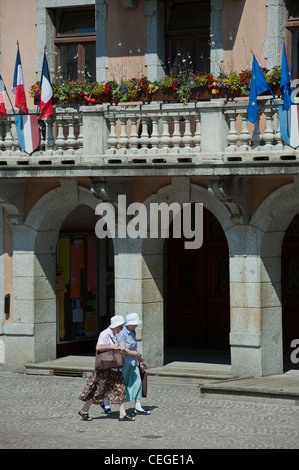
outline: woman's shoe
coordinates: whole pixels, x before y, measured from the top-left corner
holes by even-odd
[[[86,412],[82,412],[82,411],[81,409],[78,413],[83,420],[84,421],[92,421],[92,418],[90,418],[88,413]]]
[[[103,403],[102,402],[101,406],[106,414],[112,414],[112,411],[110,407],[105,407]]]
[[[135,415],[141,414],[144,415],[150,415],[151,413],[151,411],[145,410],[141,410],[143,411],[137,410],[135,407],[134,412]]]
[[[125,416],[121,418],[122,417],[119,417],[119,421],[135,421],[135,418],[130,416],[126,414],[127,415],[123,415]]]

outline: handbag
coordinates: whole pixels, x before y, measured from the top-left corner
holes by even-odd
[[[123,351],[119,349],[113,349],[105,351],[101,352],[102,351],[96,351],[95,362],[95,369],[96,371],[105,370],[112,368],[114,368],[118,369],[124,367],[125,363],[125,357]],[[114,343],[113,338],[110,337]]]
[[[140,373],[142,388],[142,397],[146,398],[147,396],[147,374],[144,368],[145,367],[146,369],[145,363],[142,367],[142,365],[139,365],[139,369]]]
[[[122,351],[118,349],[116,350],[112,349],[114,350],[110,350],[102,352],[98,351],[96,352],[95,365],[95,370],[106,370],[112,368],[120,368],[124,367],[125,363],[125,359],[124,355]]]

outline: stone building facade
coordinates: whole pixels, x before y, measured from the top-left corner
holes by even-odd
[[[53,116],[41,123],[41,147],[29,157],[17,145],[12,110],[1,119],[0,191],[0,366],[5,370],[24,371],[26,363],[47,361],[59,356],[93,352],[98,332],[107,325],[111,315],[138,311],[143,323],[137,330],[139,346],[149,367],[164,365],[165,347],[229,351],[232,370],[237,376],[278,374],[283,372],[283,356],[289,353],[291,340],[299,337],[299,297],[298,280],[299,250],[298,213],[299,176],[296,151],[281,141],[276,104],[267,96],[259,102],[258,110],[261,117],[254,129],[247,125],[247,100],[214,99],[189,103],[163,103],[56,107]],[[11,27],[14,20],[5,2],[1,0],[1,73],[9,89],[16,39],[20,40],[25,83],[34,83],[40,75],[45,44],[52,80],[57,73],[57,55],[72,39],[58,36],[59,22],[65,12],[92,11],[95,16],[94,37],[95,63],[94,73],[98,81],[107,80],[112,71],[124,71],[130,78],[139,67],[151,80],[160,79],[165,72],[165,52],[169,39],[165,31],[166,2],[170,7],[181,2],[154,0],[31,0],[17,39]],[[210,71],[216,74],[222,71],[246,69],[253,49],[262,64],[270,68],[281,63],[283,41],[287,42],[292,75],[296,78],[297,3],[281,0],[213,0],[193,3],[209,9]],[[150,204],[203,203],[203,246],[197,250],[184,250],[182,239],[155,237],[99,239],[95,235],[98,203],[110,203],[117,209],[118,195],[125,195],[127,204],[142,203],[150,214]],[[22,1],[11,0],[10,5],[23,10]],[[94,51],[88,36],[86,52]]]

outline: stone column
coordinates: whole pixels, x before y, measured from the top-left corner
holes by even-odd
[[[3,241],[4,243],[3,236],[4,232],[3,219],[3,209],[4,208],[0,207],[0,369],[5,361],[5,353],[3,336],[4,318],[4,297],[5,293],[4,286],[4,250]]]
[[[108,67],[108,56],[106,48],[106,28],[107,8],[106,4],[104,0],[96,0],[96,62],[96,78],[98,82],[104,82],[106,79],[106,70]]]
[[[231,350],[231,362],[232,372],[238,376],[260,376],[283,373],[282,341],[281,299],[280,288],[280,256],[278,256],[269,249],[269,253],[263,253],[263,257],[260,256],[259,248],[263,233],[250,226],[239,226],[234,229],[235,235],[235,243],[230,246],[230,288],[231,322],[230,340]],[[277,243],[273,245],[274,240],[269,240],[269,247],[278,246]]]
[[[156,0],[145,0],[144,5],[144,11],[147,21],[147,44],[145,52],[145,64],[147,67],[147,75],[149,79],[153,81],[162,79],[165,74],[161,61],[164,61],[164,14],[163,9],[164,7],[163,2]]]
[[[268,69],[272,69],[275,65],[281,65],[282,54],[283,48],[283,43],[286,38],[286,9],[285,0],[266,0],[266,6],[268,10],[267,37],[265,41],[265,57],[267,60],[267,65]]]
[[[38,362],[56,358],[56,303],[55,288],[56,282],[55,255],[56,245],[55,240],[57,236],[57,232],[42,232],[43,243],[36,242],[36,230],[23,225],[11,225],[13,241],[13,303],[12,322],[4,324],[5,346],[5,367],[9,370],[24,372],[24,364],[28,362]],[[41,248],[43,244],[49,248]]]

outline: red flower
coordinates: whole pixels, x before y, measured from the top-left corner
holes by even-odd
[[[172,85],[172,89],[175,90],[176,90],[176,85]]]

